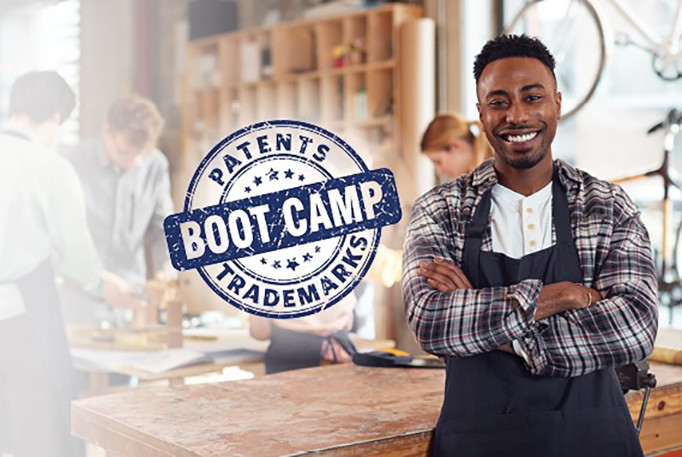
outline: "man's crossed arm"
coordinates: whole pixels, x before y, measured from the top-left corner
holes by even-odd
[[[586,308],[602,299],[601,294],[594,289],[570,282],[560,282],[543,286],[536,302],[536,307],[532,320],[537,322],[564,311]],[[416,272],[425,279],[430,286],[441,292],[451,292],[461,289],[473,289],[472,285],[461,269],[452,263],[440,257],[434,257],[433,261],[421,261]],[[516,354],[509,343],[502,345],[497,349]]]
[[[426,211],[412,221],[405,246],[404,261],[403,293],[408,321],[417,339],[426,351],[442,356],[465,357],[498,349],[509,350],[509,344],[516,339],[529,357],[528,368],[533,374],[566,377],[581,375],[604,368],[619,366],[645,358],[652,350],[657,327],[657,307],[656,278],[647,235],[638,217],[629,218],[614,229],[605,253],[595,271],[594,289],[567,282],[545,285],[539,280],[529,279],[507,287],[473,288],[460,269],[455,266],[451,257],[456,249],[453,245],[452,236],[432,220]]]

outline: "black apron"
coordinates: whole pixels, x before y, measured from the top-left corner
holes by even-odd
[[[325,341],[329,342],[336,341],[350,356],[357,351],[346,330],[340,330],[327,336],[304,332],[295,331],[282,328],[272,322],[270,344],[265,354],[264,360],[266,375],[286,371],[319,366],[322,360],[322,348]]]
[[[613,369],[602,370],[582,376],[567,378],[530,375],[520,357],[498,350],[463,358],[447,358],[445,399],[432,444],[432,454],[436,456],[496,457],[501,455],[531,457],[583,457],[587,456],[614,457],[643,456],[623,394]],[[556,233],[556,245],[515,260],[499,253],[481,251],[483,236],[488,224],[491,202],[491,190],[486,191],[479,204],[465,237],[463,271],[475,289],[516,284],[525,279],[540,279],[545,284],[568,281],[582,284],[583,280],[578,254],[572,236],[566,195],[555,174],[552,187],[554,224]]]
[[[15,444],[23,448],[31,440],[40,440],[42,448],[49,449],[49,455],[56,457],[70,457],[82,455],[84,450],[81,442],[72,436],[70,430],[70,403],[76,396],[73,374],[73,364],[68,343],[61,316],[61,309],[56,290],[55,277],[50,261],[46,260],[28,274],[15,281],[27,311],[23,317],[28,335],[21,345],[34,345],[29,353],[35,355],[36,359],[29,362],[37,368],[31,372],[41,373],[41,376],[27,380],[26,388],[37,392],[36,397],[40,399],[39,413],[42,417],[41,424],[49,428],[34,429],[28,434],[16,438],[21,442]],[[22,424],[20,429],[28,432],[26,424]],[[9,411],[11,421],[14,415]],[[35,410],[35,404],[29,408]]]

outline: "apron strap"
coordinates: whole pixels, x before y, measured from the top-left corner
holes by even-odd
[[[568,207],[568,202],[566,193],[563,187],[560,183],[555,170],[552,189],[553,189],[553,196],[552,207],[557,240],[557,244],[572,245],[574,244],[571,228],[570,217]]]
[[[554,263],[555,276],[559,277],[559,268],[572,272],[569,280],[573,282],[579,283],[583,282],[581,263],[579,255],[573,238],[567,197],[565,189],[558,180],[558,176],[555,172],[553,187],[553,213],[557,239],[556,243],[559,250],[562,261],[560,266],[558,261]]]
[[[488,225],[491,205],[491,191],[489,188],[483,195],[474,213],[474,215],[465,235],[463,268],[465,274],[472,284],[479,284],[479,263],[484,233]]]

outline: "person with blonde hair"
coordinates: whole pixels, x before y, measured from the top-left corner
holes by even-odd
[[[465,173],[471,172],[481,163],[493,157],[492,149],[481,129],[478,121],[468,121],[458,114],[439,114],[431,121],[423,135],[420,146],[422,151],[432,162],[440,179],[444,181],[452,180]]]

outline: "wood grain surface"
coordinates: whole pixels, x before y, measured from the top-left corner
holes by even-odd
[[[337,456],[402,456],[425,455],[441,407],[444,384],[444,371],[438,370],[381,369],[340,364],[267,376],[249,380],[217,384],[153,388],[77,401],[73,403],[72,427],[74,434],[107,450],[110,456],[186,456],[190,457],[316,455]],[[651,371],[658,377],[658,387],[652,391],[642,433],[642,444],[647,452],[682,444],[682,368],[652,363]],[[641,392],[630,392],[627,397],[633,419],[638,416],[642,397]]]
[[[113,456],[267,456],[295,455],[309,451],[337,455],[413,455],[423,451],[437,419],[442,402],[444,375],[442,370],[379,369],[344,365],[335,365],[267,376],[250,380],[208,385],[180,386],[136,391],[81,400],[73,403],[72,428],[74,434],[105,449]]]

